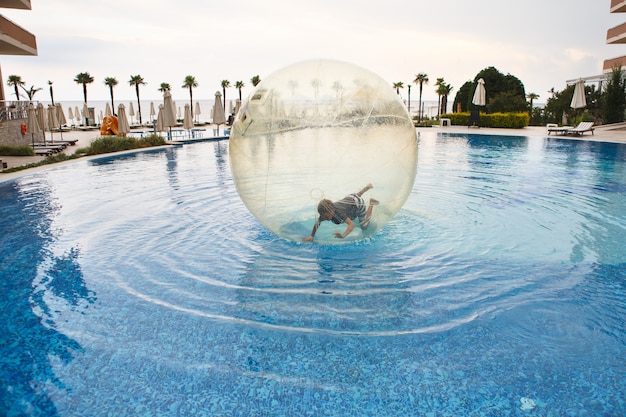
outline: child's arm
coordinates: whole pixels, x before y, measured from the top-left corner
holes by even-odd
[[[344,232],[343,234],[338,232],[335,232],[335,237],[338,238],[344,238],[355,228],[355,224],[354,223],[350,218],[346,217],[345,222],[348,226]]]
[[[303,240],[309,242],[309,241],[313,241],[314,237],[319,226],[321,221],[321,218],[319,218],[314,225],[310,236],[304,237]]]

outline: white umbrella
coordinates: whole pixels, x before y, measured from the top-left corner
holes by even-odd
[[[83,117],[85,120],[85,126],[89,126],[88,125],[89,112],[87,103],[85,102],[83,106]]]
[[[118,109],[118,131],[119,135],[124,136],[130,132],[130,127],[126,113],[125,107],[124,104],[119,104]]]
[[[571,103],[571,108],[575,109],[582,108],[586,107],[586,102],[584,82],[581,78],[575,84],[574,92]]]
[[[238,114],[241,107],[241,101],[242,100],[238,99],[236,101],[235,111],[234,114],[236,115]]]
[[[226,120],[223,106],[221,98],[222,96],[218,90],[215,94],[215,101],[213,109],[212,119],[214,124],[218,125],[217,131],[219,135],[219,124],[225,124]]]
[[[199,122],[199,115],[201,114],[201,110],[200,103],[197,101],[195,104],[194,115],[196,119],[197,122]]]
[[[43,133],[43,136],[44,144],[46,143],[45,134],[45,130],[47,126],[47,112],[42,103],[40,102],[37,107],[37,117],[39,126]]]
[[[111,107],[107,101],[105,108],[105,111],[104,115],[107,116],[112,116],[112,112]]]
[[[190,131],[193,127],[193,121],[191,113],[191,109],[190,104],[185,104],[184,109],[183,129]]]
[[[68,109],[68,115],[69,119],[73,121],[74,117],[73,111],[71,106],[69,106]]]
[[[161,105],[159,105],[159,109],[156,121],[155,127],[156,131],[161,132],[166,130],[166,129],[164,125],[164,107],[161,103]]]
[[[27,122],[27,132],[31,133],[32,144],[34,148],[34,134],[38,134],[41,130],[37,118],[35,106],[31,102],[28,107]]]
[[[474,105],[481,106],[485,106],[486,104],[486,95],[485,84],[484,80],[481,78],[477,81],[477,85],[473,96],[472,102]]]
[[[150,116],[151,120],[154,120],[154,116],[156,116],[155,105],[154,107],[154,102],[151,102],[150,105]]]
[[[49,105],[47,110],[48,126],[51,136],[51,142],[53,142],[53,129],[57,128],[59,125],[58,120],[56,114],[56,110],[55,106],[51,105]]]
[[[77,122],[78,126],[80,123],[80,114],[78,106],[75,106],[74,112],[75,118]]]
[[[58,120],[60,133],[61,136],[61,140],[63,140],[62,131],[62,126],[67,124],[67,121],[62,107],[61,104],[57,103],[55,104],[56,110],[56,115]]]
[[[133,103],[131,101],[129,104],[129,115],[131,119],[131,124],[134,116],[135,116],[135,112]]]
[[[163,124],[164,128],[170,128],[170,140],[171,138],[171,127],[176,125],[176,120],[174,112],[174,105],[172,99],[171,94],[167,89],[164,94],[163,113]]]

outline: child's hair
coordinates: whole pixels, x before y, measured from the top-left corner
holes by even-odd
[[[332,201],[327,199],[324,199],[319,202],[318,207],[318,212],[322,218],[325,214],[329,214],[334,212],[334,207]]]

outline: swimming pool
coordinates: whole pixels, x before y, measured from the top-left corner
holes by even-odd
[[[229,174],[228,143],[224,141],[78,161],[0,184],[0,381],[0,414],[47,416],[307,416],[613,416],[626,414],[626,145],[547,138],[445,134],[421,133],[418,172],[413,190],[401,213],[374,237],[344,245],[332,246],[293,243],[276,237],[262,227],[242,205]]]

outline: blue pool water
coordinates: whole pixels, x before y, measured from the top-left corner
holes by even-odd
[[[0,415],[13,416],[616,416],[626,415],[626,145],[546,138],[443,134],[421,133],[417,178],[411,195],[398,216],[373,237],[344,245],[330,246],[288,242],[268,232],[246,211],[235,190],[228,167],[228,142],[211,142],[71,163],[0,184]]]

